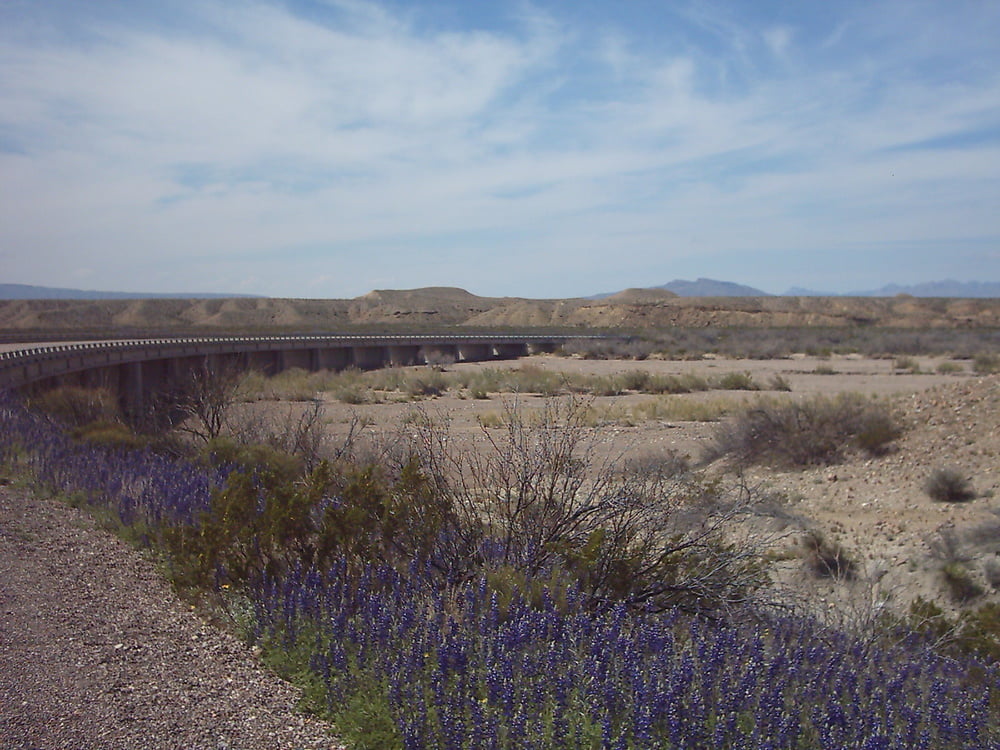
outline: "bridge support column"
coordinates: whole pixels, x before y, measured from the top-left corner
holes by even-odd
[[[425,345],[420,347],[418,358],[418,362],[431,365],[442,364],[448,364],[456,362],[459,358],[459,351],[457,346],[453,345]]]
[[[353,365],[352,349],[347,347],[319,349],[315,350],[315,361],[317,370],[329,370],[338,372],[347,369]]]
[[[246,361],[248,369],[260,372],[266,376],[270,376],[276,374],[279,370],[279,358],[280,352],[268,351],[251,351],[246,353]]]
[[[401,346],[387,346],[388,362],[389,366],[407,366],[417,364],[421,362],[419,356],[421,347],[413,345]]]
[[[357,346],[352,348],[353,358],[353,363],[358,369],[365,370],[377,369],[385,365],[389,360],[388,347],[382,346]]]
[[[488,344],[463,344],[457,345],[458,361],[481,361],[488,360],[493,358],[493,347]]]
[[[309,370],[311,362],[311,352],[307,349],[291,349],[289,350],[281,350],[276,353],[278,372],[294,368],[299,369]]]
[[[528,355],[528,348],[527,344],[521,343],[507,343],[505,344],[497,344],[493,350],[495,356],[500,359],[514,359]]]

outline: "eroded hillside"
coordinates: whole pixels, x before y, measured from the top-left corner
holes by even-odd
[[[9,333],[20,331],[168,331],[172,330],[217,331],[329,331],[355,327],[393,327],[423,329],[456,326],[487,328],[556,327],[561,328],[642,328],[732,326],[759,327],[870,325],[907,328],[1000,326],[1000,299],[936,299],[907,297],[875,298],[768,297],[690,298],[647,290],[630,290],[606,299],[542,299],[478,297],[462,289],[435,287],[411,290],[378,290],[350,300],[239,298],[230,299],[60,300],[14,300],[0,302],[0,329]]]

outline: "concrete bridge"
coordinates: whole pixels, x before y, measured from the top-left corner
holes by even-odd
[[[551,352],[569,339],[592,338],[587,336],[512,334],[481,335],[351,335],[249,336],[143,339],[32,346],[0,353],[0,389],[40,389],[63,385],[107,388],[118,394],[127,413],[136,414],[151,397],[203,368],[255,370],[271,375],[290,368],[302,368],[310,371],[378,368],[455,361],[479,361],[515,358],[538,352]]]

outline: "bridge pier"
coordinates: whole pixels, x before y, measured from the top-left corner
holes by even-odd
[[[467,343],[462,343],[457,346],[458,361],[485,361],[493,358],[493,346],[489,344]]]
[[[497,344],[493,349],[493,353],[496,358],[503,359],[514,359],[528,355],[528,348],[526,344],[520,343],[507,343],[505,344]]]
[[[418,358],[418,362],[431,365],[438,364],[449,364],[458,361],[459,357],[459,351],[457,346],[453,345],[424,345],[420,347]]]
[[[397,345],[386,347],[386,359],[388,364],[395,367],[415,365],[422,362],[420,356],[420,347],[415,345]]]
[[[387,347],[381,346],[352,346],[353,365],[359,369],[364,370],[378,369],[384,366],[388,361],[388,354]]]
[[[310,370],[312,362],[311,350],[305,349],[295,349],[291,350],[279,350],[276,354],[278,372],[295,368],[306,370]]]
[[[345,347],[337,347],[335,348],[325,348],[312,350],[314,351],[315,370],[329,370],[337,372],[347,369],[353,365],[353,356],[351,348]]]

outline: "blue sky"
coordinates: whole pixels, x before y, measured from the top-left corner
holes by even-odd
[[[1000,281],[1000,3],[989,1],[764,2],[547,0],[533,2],[312,0],[296,2],[5,0],[0,5],[0,282],[136,291],[235,292],[294,297],[353,297],[373,289],[449,285],[492,296],[564,297],[706,276],[780,292],[793,285],[839,292],[942,279]]]

